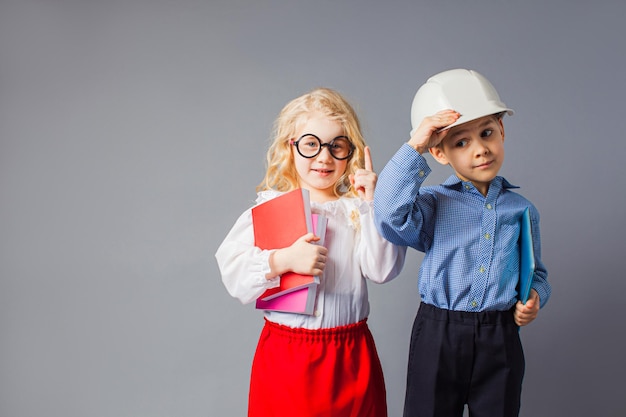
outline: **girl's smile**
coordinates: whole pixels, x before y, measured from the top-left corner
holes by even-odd
[[[325,176],[330,175],[333,171],[334,170],[322,169],[313,169],[311,170],[320,174],[320,176]]]

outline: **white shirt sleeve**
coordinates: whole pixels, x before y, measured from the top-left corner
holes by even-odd
[[[358,252],[360,256],[361,273],[366,278],[377,283],[384,283],[389,281],[398,276],[403,268],[406,251],[406,247],[392,244],[381,236],[375,226],[373,202],[362,202],[359,207],[360,217],[361,233]]]
[[[272,251],[260,249],[254,245],[254,235],[252,221],[251,210],[247,209],[238,219],[218,249],[215,255],[221,274],[223,282],[230,295],[238,299],[245,304],[255,301],[266,289],[278,286],[280,282],[279,276],[268,280],[265,275],[270,272],[269,257]]]

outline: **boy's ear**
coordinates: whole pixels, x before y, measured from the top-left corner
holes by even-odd
[[[443,165],[445,165],[449,164],[449,162],[445,154],[441,148],[442,147],[436,146],[438,147],[432,147],[428,149],[430,153],[436,161]]]

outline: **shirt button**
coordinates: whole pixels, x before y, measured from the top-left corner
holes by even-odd
[[[485,270],[484,266],[480,266],[479,271],[480,273],[484,273],[485,271]]]
[[[493,208],[491,204],[488,203],[486,206],[487,209],[490,210]]]
[[[484,235],[485,239],[489,240],[491,236],[489,233],[487,233]]]
[[[465,189],[468,190],[470,189],[470,186],[469,185],[465,185]]]
[[[474,308],[477,307],[478,304],[477,301],[476,302],[475,300],[471,302],[471,306]]]
[[[425,174],[423,170],[421,170],[418,172],[418,176],[420,177],[424,177]]]
[[[314,315],[316,316],[314,317],[319,317],[321,316],[321,312],[319,310],[315,310]]]

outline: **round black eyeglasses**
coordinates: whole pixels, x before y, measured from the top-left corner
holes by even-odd
[[[343,160],[347,159],[352,155],[355,148],[354,146],[346,136],[338,136],[327,143],[323,143],[315,134],[305,134],[295,141],[291,140],[291,144],[295,146],[300,155],[305,158],[311,158],[315,157],[321,153],[323,147],[327,147],[332,157],[338,160]]]

